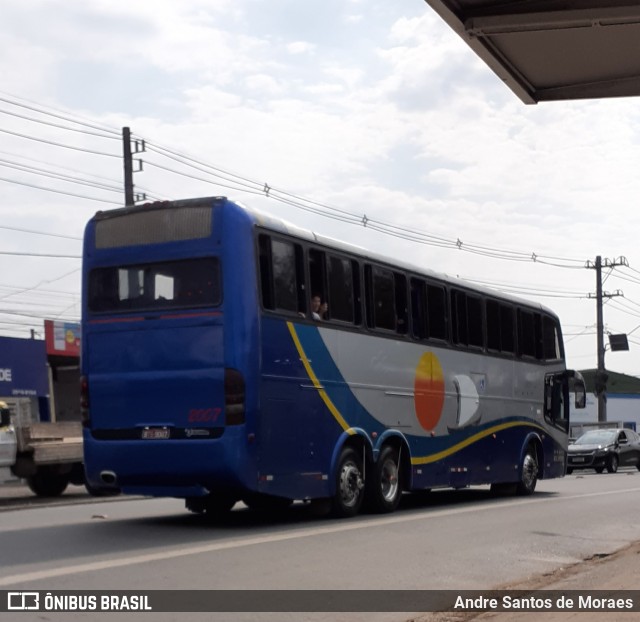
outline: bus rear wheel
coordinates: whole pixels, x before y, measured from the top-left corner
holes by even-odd
[[[351,517],[357,515],[362,505],[364,497],[364,482],[362,464],[362,460],[356,451],[346,446],[341,452],[336,472],[336,490],[333,500],[332,512],[335,517]]]
[[[402,492],[399,457],[398,450],[388,444],[382,450],[378,459],[373,468],[373,476],[367,479],[367,496],[368,506],[374,511],[381,513],[389,513],[395,511],[399,504]]]
[[[529,445],[522,460],[520,481],[518,482],[516,490],[517,494],[522,495],[531,495],[535,490],[538,478],[538,473],[539,467],[535,448],[533,445]]]

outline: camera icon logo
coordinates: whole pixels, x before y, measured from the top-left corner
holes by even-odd
[[[39,592],[8,592],[8,601],[7,608],[9,611],[26,610],[39,610]]]

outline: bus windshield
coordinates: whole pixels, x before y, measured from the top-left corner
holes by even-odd
[[[218,306],[221,301],[221,283],[218,259],[213,257],[200,258],[165,262],[95,268],[90,272],[88,304],[90,311],[101,313],[126,312],[130,311]]]

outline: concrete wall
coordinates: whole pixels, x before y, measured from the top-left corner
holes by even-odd
[[[640,395],[632,394],[614,394],[607,396],[607,421],[613,421],[634,422],[636,425],[636,430],[640,430]],[[591,393],[587,393],[587,404],[585,409],[571,409],[570,423],[589,423],[598,421],[597,400],[596,396]]]

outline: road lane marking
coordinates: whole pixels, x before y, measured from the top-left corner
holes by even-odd
[[[431,511],[426,514],[422,513],[406,515],[401,513],[375,520],[351,520],[317,528],[307,528],[292,532],[237,539],[184,548],[118,558],[41,570],[0,577],[0,587],[84,573],[93,572],[202,554],[311,537],[351,531],[368,527],[376,528],[428,519],[503,508],[550,502],[567,501],[585,498],[610,495],[636,493],[640,492],[640,487],[620,490],[596,492],[546,498],[535,497],[480,505],[473,503],[463,508]]]

